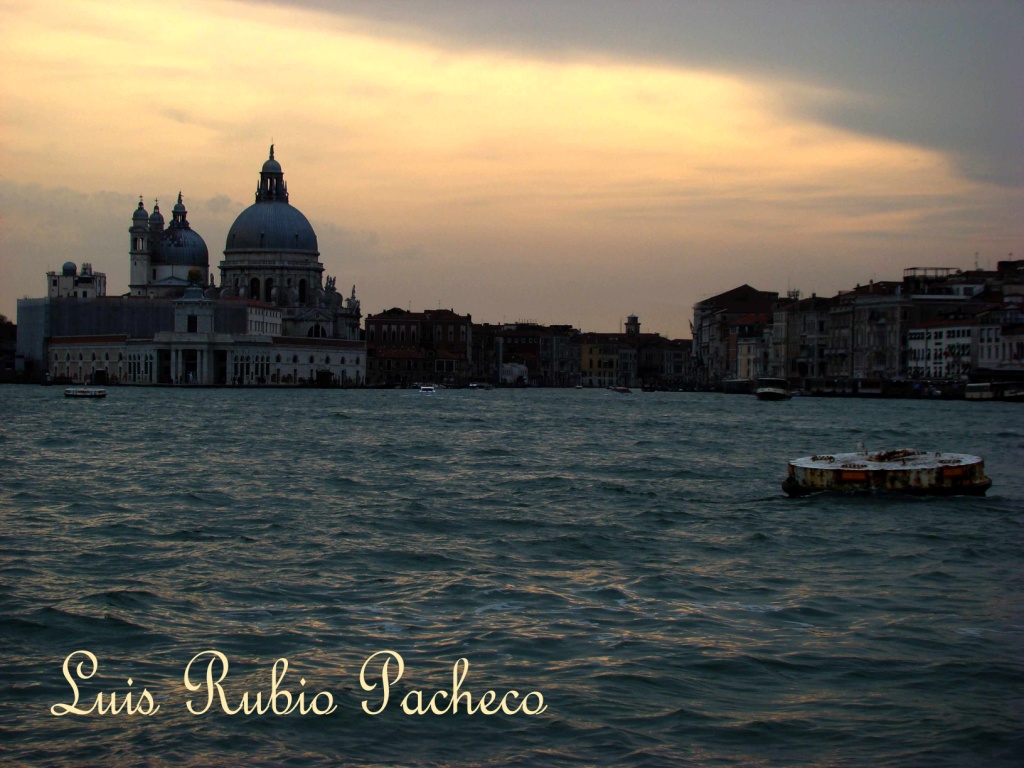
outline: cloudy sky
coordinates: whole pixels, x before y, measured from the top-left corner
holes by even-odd
[[[284,170],[292,203],[306,214],[318,233],[322,262],[346,292],[355,284],[364,309],[451,307],[488,323],[526,319],[614,332],[629,313],[639,314],[644,330],[686,338],[694,302],[745,282],[763,290],[833,293],[871,279],[896,279],[910,266],[992,266],[1012,252],[1024,256],[1024,4],[1016,0],[799,1],[709,0],[422,0],[184,0],[161,4],[99,0],[0,0],[0,94],[0,313],[14,317],[16,298],[45,294],[45,273],[70,259],[106,272],[111,294],[128,290],[128,226],[139,197],[168,211],[181,190],[193,225],[209,245],[215,275],[232,219],[250,203],[271,141]]]

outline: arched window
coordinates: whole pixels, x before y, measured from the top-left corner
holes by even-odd
[[[300,304],[305,304],[307,299],[307,283],[305,279],[300,279],[298,287],[299,296],[299,300]]]
[[[259,300],[260,294],[260,283],[259,278],[253,277],[250,282],[250,289],[249,293],[250,297],[254,299]]]
[[[325,365],[329,365],[331,361],[330,360],[330,356],[326,356],[324,361]]]
[[[272,300],[272,294],[274,286],[274,282],[273,278],[267,278],[265,282],[264,290],[265,294],[264,302],[270,303]]]
[[[276,363],[278,363],[278,364],[282,362],[282,358],[280,354],[279,353],[276,357]]]
[[[309,364],[311,365],[315,364],[315,359],[313,355],[312,354],[309,358]]]

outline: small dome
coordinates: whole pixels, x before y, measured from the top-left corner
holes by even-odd
[[[279,162],[274,159],[274,145],[271,145],[268,160],[262,165],[262,173],[282,173],[282,168]]]
[[[63,276],[70,276],[72,277],[77,275],[77,267],[74,262],[68,261],[63,264],[62,271]]]
[[[141,196],[138,205],[133,215],[133,221],[138,221],[145,222],[149,217],[148,213],[145,209]]]
[[[160,264],[199,267],[205,269],[209,267],[209,259],[208,248],[202,237],[197,233],[189,228],[171,227],[162,233],[157,252],[153,260],[153,264]]]
[[[150,215],[149,220],[151,224],[158,225],[161,227],[164,225],[164,219],[160,211],[159,205],[158,203],[154,205],[154,212]]]

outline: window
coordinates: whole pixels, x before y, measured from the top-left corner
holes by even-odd
[[[198,333],[198,318],[196,314],[191,314],[187,316],[187,333]]]

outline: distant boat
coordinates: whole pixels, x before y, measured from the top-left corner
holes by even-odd
[[[435,387],[432,385],[421,385],[419,389],[420,394],[427,395],[435,395]]]
[[[787,400],[791,398],[792,394],[788,380],[783,378],[770,378],[765,377],[758,378],[755,391],[756,397],[761,400]]]
[[[613,386],[615,387],[610,387],[611,391],[621,394],[628,394],[632,392],[628,387],[620,386]]]
[[[64,392],[65,397],[72,398],[83,398],[90,399],[105,398],[107,394],[106,389],[84,386],[66,388]]]

